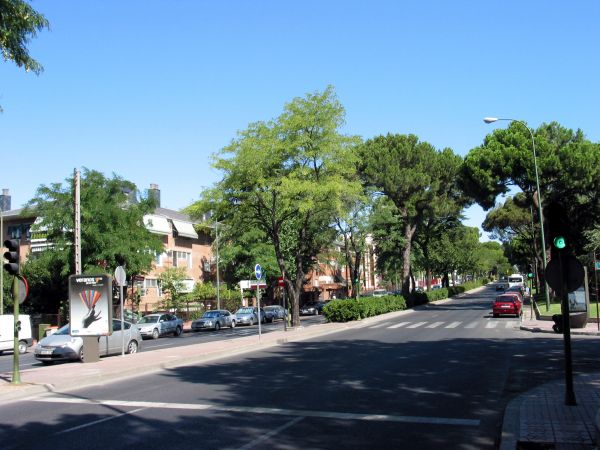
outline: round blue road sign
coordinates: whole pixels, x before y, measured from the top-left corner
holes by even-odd
[[[260,280],[262,277],[262,269],[260,265],[261,264],[256,264],[255,267],[255,275],[257,280]]]

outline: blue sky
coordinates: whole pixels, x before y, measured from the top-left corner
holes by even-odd
[[[141,190],[153,183],[160,185],[163,207],[181,209],[196,200],[201,190],[218,180],[219,174],[209,167],[210,155],[227,145],[248,123],[278,117],[286,102],[332,85],[346,110],[345,132],[367,138],[386,133],[412,133],[440,148],[449,147],[462,156],[482,142],[487,133],[508,124],[485,125],[481,119],[486,116],[519,118],[536,127],[544,122],[557,121],[568,128],[581,128],[594,143],[600,141],[600,86],[598,48],[600,41],[600,1],[526,1],[479,2],[471,1],[280,1],[38,0],[30,3],[50,20],[51,30],[43,32],[29,44],[30,52],[46,69],[40,76],[25,72],[9,62],[0,61],[0,165],[0,188],[10,188],[13,209],[26,204],[40,185],[63,181],[77,168],[85,167],[132,180]],[[485,213],[478,207],[467,210],[467,225],[480,226]]]

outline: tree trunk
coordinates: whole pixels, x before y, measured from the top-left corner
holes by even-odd
[[[412,239],[414,235],[417,226],[410,223],[407,223],[405,227],[405,245],[402,256],[403,261],[402,278],[403,276],[402,293],[403,296],[408,299],[410,294],[410,260],[412,245]]]

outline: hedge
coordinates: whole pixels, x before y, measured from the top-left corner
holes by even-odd
[[[353,299],[336,300],[328,302],[323,309],[323,313],[328,321],[333,322],[346,322],[365,318],[387,313],[388,312],[404,310],[411,307],[455,296],[468,290],[487,284],[487,279],[468,281],[461,285],[444,288],[426,292],[415,292],[411,293],[407,301],[402,295],[388,295],[381,297],[361,297],[357,300]]]
[[[394,311],[405,310],[407,306],[404,297],[396,295],[388,295],[381,297],[361,297],[357,300],[353,299],[335,300],[328,302],[323,309],[323,313],[329,322],[346,322],[354,320],[358,320]]]

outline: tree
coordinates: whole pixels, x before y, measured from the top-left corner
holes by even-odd
[[[166,310],[172,310],[170,309],[181,310],[183,303],[183,292],[186,286],[185,285],[184,280],[188,278],[185,268],[173,267],[169,267],[159,274],[159,279],[162,292],[166,294],[166,296],[162,302],[162,308]]]
[[[43,15],[37,12],[28,4],[22,0],[0,0],[0,50],[5,61],[12,61],[19,67],[24,67],[26,71],[32,71],[38,75],[43,69],[42,65],[30,56],[27,47],[30,37],[35,37],[39,31],[45,28],[49,28],[49,24]]]
[[[546,245],[550,243],[554,231],[558,225],[566,226],[571,234],[570,240],[576,253],[581,253],[584,245],[583,232],[594,227],[600,214],[600,189],[597,181],[600,177],[600,145],[587,140],[581,130],[573,131],[554,123],[543,124],[534,132],[540,188],[543,201],[544,215],[548,215],[545,225]],[[472,149],[465,158],[461,179],[465,191],[471,196],[486,210],[494,207],[498,195],[505,194],[514,186],[518,187],[528,200],[527,205],[537,210],[537,200],[534,162],[531,136],[522,124],[513,122],[507,129],[498,129],[485,137],[483,145]],[[561,212],[550,217],[549,210]],[[557,225],[556,221],[566,222]]]
[[[463,160],[448,148],[438,151],[429,143],[420,141],[416,135],[389,135],[379,136],[369,140],[359,149],[360,162],[359,169],[366,184],[385,194],[394,204],[403,223],[404,247],[402,251],[402,277],[403,281],[402,292],[407,298],[411,289],[411,279],[410,274],[412,245],[415,234],[426,216],[435,213],[436,209],[448,203],[455,203],[460,206],[459,210],[467,203],[457,186],[457,174]]]
[[[314,264],[320,251],[331,243],[335,237],[332,227],[335,217],[339,217],[344,206],[342,199],[361,194],[361,186],[355,176],[355,161],[354,146],[358,142],[356,138],[342,135],[339,130],[344,123],[344,109],[329,86],[324,92],[309,94],[304,98],[297,98],[285,106],[283,114],[273,121],[253,123],[215,157],[213,166],[223,172],[223,178],[214,188],[203,192],[201,200],[187,210],[194,215],[215,208],[226,224],[235,224],[248,230],[259,228],[272,246],[279,271],[284,278],[285,288],[292,305],[292,324],[299,325],[299,300],[306,274]]]
[[[99,172],[84,168],[81,179],[81,253],[82,269],[84,273],[112,272],[118,265],[126,264],[127,272],[131,274],[143,274],[151,269],[155,254],[164,251],[161,238],[147,230],[143,223],[143,216],[155,208],[151,198],[132,201],[131,193],[135,191],[135,185],[115,175],[109,179]],[[46,238],[48,245],[45,250],[35,255],[25,264],[24,272],[38,274],[35,278],[39,283],[30,283],[30,295],[49,305],[55,311],[59,302],[67,298],[67,277],[74,272],[74,229],[73,178],[68,178],[65,185],[59,183],[39,186],[36,195],[26,206],[26,214],[34,214],[38,217],[32,228],[32,233]],[[49,298],[49,293],[56,297]]]

